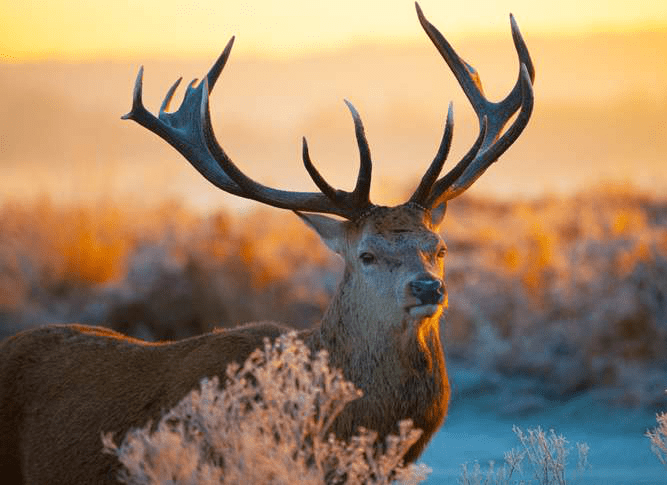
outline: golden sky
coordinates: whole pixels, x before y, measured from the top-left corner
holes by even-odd
[[[0,61],[15,61],[53,59],[82,60],[97,58],[172,57],[217,54],[231,35],[237,35],[236,53],[268,56],[288,56],[362,42],[401,42],[421,39],[423,35],[416,19],[413,2],[409,0],[258,0],[250,1],[228,0],[199,0],[195,2],[158,0],[0,0]],[[420,4],[429,19],[448,34],[460,35],[475,32],[504,32],[508,30],[507,14],[513,11],[523,31],[533,34],[574,33],[600,31],[655,30],[667,26],[667,0],[604,0],[600,2],[585,2],[581,0],[505,0],[422,0]]]

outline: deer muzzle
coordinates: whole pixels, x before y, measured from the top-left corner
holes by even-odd
[[[409,285],[412,295],[418,299],[421,305],[440,305],[444,300],[445,289],[441,280],[432,278],[426,279],[419,279],[411,282]]]

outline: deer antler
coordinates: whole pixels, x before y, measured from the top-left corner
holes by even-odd
[[[345,100],[353,118],[357,142],[360,153],[360,166],[355,187],[352,192],[335,189],[327,183],[311,161],[305,137],[302,150],[304,166],[321,192],[295,192],[270,188],[251,179],[240,170],[224,151],[215,137],[210,118],[209,95],[228,59],[234,40],[233,36],[202,82],[192,81],[188,86],[181,106],[174,112],[167,112],[174,93],[183,78],[178,79],[168,91],[156,117],[145,108],[142,101],[143,66],[139,70],[134,89],[132,109],[122,119],[132,119],[165,140],[177,150],[209,181],[226,192],[277,207],[300,211],[335,214],[353,221],[375,206],[369,199],[372,166],[370,152],[360,116],[352,104]],[[527,49],[514,18],[510,16],[513,37],[521,65],[518,81],[505,99],[497,103],[491,102],[484,97],[481,82],[476,71],[459,57],[439,31],[426,20],[418,4],[416,4],[417,13],[422,26],[455,75],[478,116],[480,128],[478,138],[469,151],[444,177],[438,178],[450,148],[453,131],[453,109],[450,102],[444,133],[438,152],[409,201],[424,207],[434,207],[461,194],[516,140],[525,127],[532,112],[534,69]],[[511,126],[501,135],[504,126],[520,107],[520,112]]]
[[[304,137],[303,155],[304,165],[321,192],[298,192],[279,190],[262,185],[245,175],[226,154],[214,135],[209,112],[209,96],[229,56],[234,40],[233,36],[218,59],[203,80],[197,84],[196,78],[187,86],[183,102],[176,112],[167,112],[174,93],[182,78],[177,80],[168,91],[156,118],[144,106],[142,100],[143,66],[139,70],[134,89],[132,110],[121,118],[133,120],[164,139],[178,151],[208,180],[220,189],[238,196],[258,201],[276,207],[302,211],[334,214],[353,220],[373,206],[369,199],[372,166],[370,152],[361,119],[357,111],[349,101],[345,101],[353,117],[360,154],[360,167],[355,188],[352,192],[333,189],[321,176],[310,160],[306,142]]]
[[[520,63],[519,77],[511,92],[500,102],[491,102],[484,96],[481,81],[476,70],[461,58],[457,54],[445,38],[425,17],[419,5],[415,2],[418,18],[423,28],[454,74],[478,116],[480,129],[478,138],[466,155],[444,176],[436,181],[448,152],[451,136],[447,134],[447,127],[437,154],[410,201],[429,207],[435,207],[461,194],[476,181],[483,172],[504,153],[518,137],[526,126],[532,112],[534,98],[532,88],[535,75],[533,63],[514,17],[510,13],[510,19],[513,39]],[[520,107],[520,112],[511,126],[501,135],[504,126]],[[452,109],[451,103],[447,119],[447,126],[451,125]]]

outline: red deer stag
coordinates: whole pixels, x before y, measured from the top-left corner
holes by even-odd
[[[360,426],[377,431],[381,438],[394,431],[399,420],[410,418],[424,433],[405,458],[414,461],[444,420],[450,396],[439,329],[440,318],[447,301],[444,274],[445,245],[438,232],[448,201],[464,192],[520,136],[532,113],[534,68],[514,18],[510,18],[513,38],[520,62],[518,81],[502,102],[487,101],[477,72],[458,56],[442,34],[426,20],[417,4],[419,22],[456,77],[479,118],[479,135],[471,149],[446,175],[438,178],[450,148],[453,126],[451,103],[440,147],[409,201],[395,207],[377,206],[370,201],[371,157],[360,116],[349,102],[361,161],[354,191],[337,190],[327,183],[311,162],[305,138],[303,142],[303,163],[320,192],[290,192],[267,187],[249,178],[229,158],[214,136],[209,113],[209,96],[230,54],[233,37],[201,83],[189,85],[179,110],[167,111],[178,81],[169,90],[156,118],[142,106],[142,68],[137,75],[131,111],[122,118],[134,120],[172,145],[211,183],[232,194],[293,211],[345,260],[344,278],[318,326],[299,335],[313,351],[327,348],[332,365],[342,369],[346,378],[363,390],[363,397],[350,404],[333,424],[333,431],[344,439]],[[241,362],[267,338],[273,339],[287,330],[273,322],[243,326],[174,342],[149,343],[127,337],[107,329],[77,325],[55,325],[21,333],[4,341],[0,348],[0,475],[4,483],[56,484],[115,483],[116,459],[102,453],[101,432],[111,432],[122,437],[129,429],[157,421],[163,411],[174,406],[206,376],[222,375],[230,362]],[[504,126],[518,110],[518,115],[506,131]]]

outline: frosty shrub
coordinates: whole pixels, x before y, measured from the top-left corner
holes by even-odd
[[[667,466],[667,413],[660,413],[655,417],[658,423],[657,427],[651,430],[647,430],[646,435],[649,438],[652,451],[658,458],[663,465]]]
[[[424,464],[403,466],[402,457],[422,434],[409,420],[399,423],[399,436],[388,436],[384,445],[378,442],[376,433],[363,429],[347,443],[337,439],[329,430],[334,420],[348,403],[362,395],[353,385],[346,381],[340,371],[328,368],[328,354],[322,351],[312,358],[307,347],[291,333],[253,352],[243,366],[230,365],[226,373],[226,386],[221,390],[217,377],[201,380],[201,390],[194,390],[174,408],[163,416],[158,424],[130,431],[118,447],[109,433],[103,436],[105,452],[115,454],[123,466],[119,478],[122,482],[135,485],[162,484],[290,484],[354,483],[387,484],[395,481],[410,484],[423,482],[429,470]]]
[[[545,197],[538,200],[504,202],[464,195],[449,207],[442,232],[449,247],[446,278],[450,304],[442,325],[450,368],[461,364],[497,378],[521,376],[521,394],[505,386],[496,386],[498,409],[503,414],[522,413],[592,391],[606,404],[657,409],[667,407],[667,395],[661,392],[667,377],[667,199],[628,189],[608,187],[566,197]],[[32,203],[6,203],[0,207],[0,338],[42,324],[75,322],[106,326],[131,336],[149,340],[175,340],[246,322],[272,320],[304,329],[320,320],[342,276],[342,264],[298,218],[263,208],[238,217],[223,209],[204,216],[172,201],[152,208],[109,200],[90,207],[60,206],[45,199]]]
[[[667,341],[667,200],[649,197],[631,188],[624,192],[598,189],[578,196],[509,203],[463,198],[449,208],[444,231],[449,248],[447,278],[450,307],[446,317],[445,336],[450,362],[456,357],[470,365],[503,375],[525,377],[525,395],[532,394],[526,405],[547,407],[550,401],[567,399],[585,391],[594,391],[606,403],[625,406],[653,408],[667,405],[667,395],[661,393],[666,378]],[[521,412],[514,392],[507,392],[498,400],[504,412]]]
[[[463,485],[521,485],[525,484],[554,485],[566,485],[566,468],[571,448],[564,436],[556,434],[553,429],[547,433],[539,427],[526,429],[525,433],[520,427],[514,425],[513,430],[521,445],[519,449],[513,449],[505,453],[505,463],[496,469],[494,463],[490,462],[489,466],[485,471],[477,462],[471,466],[467,464],[462,465],[462,472],[459,482]],[[578,455],[577,469],[581,471],[588,468],[588,458],[589,446],[584,443],[576,443]]]

